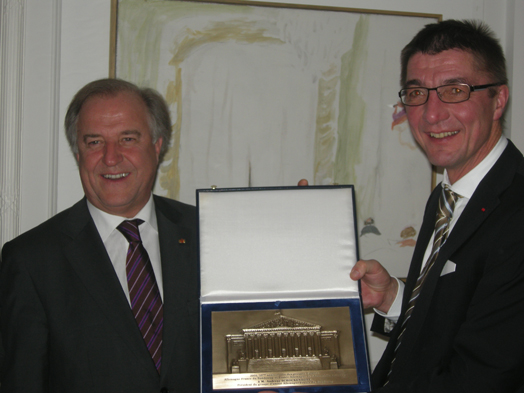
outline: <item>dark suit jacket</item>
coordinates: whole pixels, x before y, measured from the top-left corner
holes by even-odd
[[[154,196],[158,225],[164,289],[164,320],[162,368],[159,376],[143,340],[119,281],[84,200],[8,243],[3,247],[0,277],[0,327],[4,353],[0,391],[5,392],[62,392],[117,393],[199,392],[199,271],[197,259],[196,212],[193,206]]]
[[[508,393],[515,392],[524,380],[524,175],[523,156],[510,141],[503,154],[479,185],[449,236],[427,278],[410,320],[398,351],[389,384],[381,389],[389,370],[401,324],[400,319],[393,331],[387,347],[372,376],[373,391],[388,392],[447,392],[499,392]],[[425,250],[432,234],[441,187],[439,185],[430,197],[408,275],[403,301],[404,310],[420,271]],[[444,266],[449,261],[456,264],[456,271],[442,275]],[[383,325],[383,319],[377,317],[372,329],[379,330]]]

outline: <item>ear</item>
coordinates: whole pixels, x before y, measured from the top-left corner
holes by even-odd
[[[507,85],[502,85],[501,87],[500,85],[495,101],[495,108],[493,120],[495,121],[499,120],[502,116],[509,99],[509,89]]]
[[[154,144],[157,157],[158,160],[160,153],[163,142],[163,138],[160,137]]]

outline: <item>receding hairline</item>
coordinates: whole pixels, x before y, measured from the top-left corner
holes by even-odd
[[[148,126],[148,130],[152,138],[153,143],[156,142],[153,128],[154,126],[154,121],[151,113],[148,107],[146,102],[142,96],[140,92],[132,89],[121,89],[123,90],[109,91],[102,91],[94,92],[86,97],[84,99],[81,103],[80,109],[79,109],[76,122],[76,128],[77,134],[79,131],[78,126],[80,118],[86,107],[89,103],[96,99],[115,99],[121,96],[127,96],[133,98],[140,103],[143,109],[146,120]]]
[[[123,90],[107,91],[99,91],[93,92],[85,97],[81,103],[80,109],[78,113],[80,113],[87,103],[97,98],[108,99],[112,98],[116,98],[121,95],[126,95],[132,97],[134,97],[140,101],[143,105],[147,112],[149,112],[147,105],[144,99],[139,91],[128,89],[121,89]]]

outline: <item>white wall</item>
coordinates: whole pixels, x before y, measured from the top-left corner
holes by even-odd
[[[87,83],[93,80],[109,76],[110,0],[63,0],[62,5],[62,31],[60,97],[59,116],[63,121],[70,100],[79,89]],[[80,199],[83,194],[78,175],[76,164],[63,133],[63,124],[60,131],[58,179],[58,194],[57,205],[59,211],[68,207]]]
[[[57,211],[61,211],[77,201],[83,194],[79,180],[76,165],[65,140],[62,124],[67,105],[76,91],[88,81],[108,76],[109,52],[110,0],[1,0],[3,20],[10,17],[11,4],[23,5],[25,11],[19,26],[25,33],[25,40],[20,47],[23,57],[23,81],[22,106],[13,114],[21,119],[21,161],[19,170],[20,192],[19,228],[11,232],[22,232],[40,223]],[[509,135],[524,152],[524,133],[519,129],[524,122],[524,29],[524,0],[288,0],[288,3],[410,12],[442,14],[443,19],[480,19],[486,21],[497,34],[505,48],[509,65],[512,96],[511,110],[508,114],[508,126],[515,125]],[[384,343],[374,337],[370,343],[372,364],[380,357]],[[9,78],[5,55],[1,60],[2,81]],[[14,35],[14,31],[2,31],[2,43],[9,42],[9,34]],[[2,233],[0,239],[3,243],[18,233]],[[1,131],[11,132],[8,123]]]

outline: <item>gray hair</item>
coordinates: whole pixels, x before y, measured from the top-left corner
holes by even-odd
[[[120,79],[114,79],[108,78],[98,80],[91,82],[86,85],[76,93],[69,106],[65,118],[64,125],[67,139],[71,149],[75,156],[78,152],[77,125],[79,114],[83,105],[89,97],[100,96],[115,96],[119,93],[123,92],[127,92],[135,94],[142,99],[148,111],[149,117],[148,121],[149,125],[149,129],[153,143],[162,138],[163,141],[160,153],[160,161],[168,148],[171,135],[171,121],[169,111],[166,103],[164,99],[156,90],[149,88],[140,88],[134,84]]]

